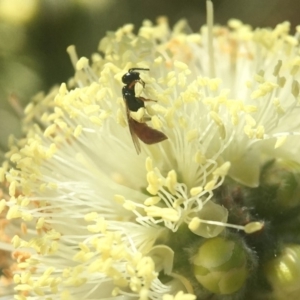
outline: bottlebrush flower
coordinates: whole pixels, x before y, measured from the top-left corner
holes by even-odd
[[[7,220],[21,219],[26,225],[27,237],[14,236],[12,241],[15,248],[29,256],[18,264],[20,271],[15,276],[17,299],[197,299],[248,299],[272,293],[272,284],[263,273],[264,264],[279,253],[286,242],[299,244],[297,229],[299,221],[287,224],[291,211],[298,212],[299,201],[283,208],[279,196],[297,192],[299,165],[299,64],[298,33],[294,36],[289,35],[289,22],[281,23],[274,29],[255,29],[236,20],[229,21],[228,26],[203,27],[200,33],[190,34],[186,22],[179,22],[171,32],[166,21],[162,17],[155,26],[147,20],[135,35],[131,24],[107,35],[99,44],[99,53],[93,55],[90,62],[86,57],[78,59],[74,47],[69,47],[68,51],[76,71],[74,76],[70,81],[52,89],[48,95],[38,95],[25,109],[24,127],[27,133],[24,139],[11,142],[11,149],[7,156],[10,162],[2,167],[1,177],[9,182],[10,200],[1,204],[8,207]],[[139,71],[146,87],[136,84],[136,95],[155,100],[137,113],[151,118],[149,126],[164,133],[169,139],[153,145],[141,144],[141,154],[137,155],[128,129],[124,102],[122,98],[122,77],[129,68],[149,68],[150,72]],[[288,184],[289,176],[294,176],[296,184],[281,186],[282,179]],[[287,215],[279,221],[282,210]]]

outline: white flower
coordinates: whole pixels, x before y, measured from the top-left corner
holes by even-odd
[[[13,277],[13,273],[16,269],[16,263],[13,259],[23,259],[28,257],[22,257],[21,253],[17,251],[12,254],[13,248],[11,244],[11,238],[16,232],[20,232],[20,229],[15,226],[8,221],[5,217],[7,212],[6,203],[9,199],[8,194],[7,196],[5,185],[4,187],[1,183],[0,188],[0,194],[2,199],[0,205],[0,210],[2,211],[0,214],[0,277],[0,299],[2,300],[11,299],[14,291],[13,289],[14,287],[12,277]]]
[[[295,155],[299,150],[299,65],[298,35],[289,36],[289,23],[280,24],[274,29],[252,29],[238,21],[231,20],[228,27],[213,27],[214,56],[208,49],[207,28],[203,27],[200,34],[186,34],[187,23],[179,22],[171,32],[165,20],[161,18],[156,26],[147,21],[135,36],[132,25],[127,25],[103,39],[99,46],[101,54],[93,54],[90,64],[86,58],[77,59],[74,47],[67,49],[77,72],[70,82],[52,90],[47,96],[38,95],[27,108],[24,123],[27,133],[26,139],[12,143],[8,156],[14,168],[4,165],[0,176],[10,182],[10,201],[5,203],[9,208],[7,219],[21,219],[26,223],[27,238],[13,237],[14,248],[30,253],[30,258],[19,264],[20,273],[14,276],[19,299],[145,299],[195,299],[194,284],[186,274],[177,269],[176,255],[184,249],[182,227],[188,238],[198,239],[217,236],[227,226],[248,230],[241,225],[227,224],[228,210],[213,201],[214,191],[221,186],[227,175],[250,188],[258,185],[261,165],[266,161],[278,157],[300,161]],[[147,106],[147,112],[152,118],[148,125],[166,134],[168,140],[149,146],[142,143],[142,153],[137,155],[127,126],[121,78],[131,67],[150,68],[150,72],[139,72],[146,85],[140,91],[144,97],[159,101]],[[184,265],[191,264],[188,258]]]

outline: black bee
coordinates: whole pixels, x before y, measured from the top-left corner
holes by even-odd
[[[140,73],[135,70],[140,70],[149,71],[149,69],[143,68],[132,68],[127,71],[123,76],[122,81],[125,85],[122,89],[123,98],[125,102],[126,106],[126,111],[129,129],[131,134],[134,145],[138,154],[142,151],[140,146],[139,139],[146,144],[155,144],[167,139],[167,136],[163,133],[150,127],[144,122],[139,122],[133,119],[130,115],[130,111],[136,112],[139,109],[145,106],[144,102],[151,101],[156,102],[155,100],[147,99],[143,97],[136,97],[134,88],[136,83],[140,83],[144,88],[145,83],[140,77]]]

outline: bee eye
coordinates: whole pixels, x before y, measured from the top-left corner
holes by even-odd
[[[122,81],[124,84],[128,84],[132,81],[130,77],[131,74],[129,73],[127,73],[122,76]]]

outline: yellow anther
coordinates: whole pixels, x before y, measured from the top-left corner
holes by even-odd
[[[158,203],[159,201],[160,203],[161,198],[156,196],[154,197],[150,197],[145,200],[144,203],[146,206],[154,205]]]
[[[130,116],[135,120],[139,122],[142,122],[142,120],[145,114],[145,108],[141,107],[143,108],[139,108],[138,111],[134,112],[135,111],[130,111]]]
[[[262,222],[252,222],[248,223],[248,224],[244,226],[244,231],[248,234],[250,234],[260,230],[264,227],[264,223]]]
[[[186,135],[186,138],[188,142],[190,142],[198,137],[198,129],[193,129],[189,131],[188,131]]]
[[[155,217],[160,217],[163,219],[168,221],[175,222],[179,220],[179,216],[177,210],[176,210],[172,208],[162,208],[155,206],[145,207],[145,212],[146,212],[148,216]]]
[[[16,192],[17,183],[16,181],[12,181],[9,186],[9,194],[11,197],[15,196]]]
[[[215,181],[214,179],[210,181],[205,185],[204,190],[206,191],[210,191],[214,189],[216,183],[216,179]]]
[[[244,111],[247,113],[252,113],[257,111],[258,109],[258,107],[254,105],[246,105],[248,106],[244,106]]]
[[[57,130],[57,125],[55,124],[50,124],[52,125],[48,126],[44,133],[44,136],[47,137],[48,137],[55,134]]]
[[[217,78],[213,79],[210,79],[208,83],[209,89],[212,91],[216,91],[218,89],[221,82],[221,79]]]
[[[226,132],[225,127],[220,117],[216,112],[212,111],[211,110],[210,115],[211,117],[218,126],[219,128],[219,133],[221,138],[224,139],[226,136]]]
[[[198,150],[194,156],[194,161],[199,164],[205,164],[207,159],[206,158],[204,154],[201,152],[199,151]]]
[[[3,199],[0,201],[0,214],[1,214],[6,206],[6,201],[7,200]]]
[[[147,188],[147,191],[152,194],[154,195],[157,194],[158,191],[160,187],[160,184],[158,176],[156,175],[154,171],[151,171],[147,173],[147,180],[149,184]]]
[[[146,161],[145,163],[147,172],[153,171],[153,167],[152,160],[149,156],[148,158],[147,156]]]
[[[98,216],[98,213],[96,212],[92,212],[90,213],[89,213],[84,216],[84,220],[88,222],[94,221]],[[120,202],[115,199],[116,202],[120,203]],[[119,196],[121,197],[123,196],[117,195],[115,196]]]
[[[246,87],[250,89],[251,88],[253,87],[253,82],[252,82],[248,80],[248,81],[245,82]]]
[[[175,109],[173,108],[171,108],[167,110],[165,117],[165,119],[169,128],[173,128],[174,126],[174,117]]]
[[[280,71],[280,69],[282,66],[282,60],[278,60],[278,61],[274,69],[273,74],[274,76],[278,76]]]
[[[265,130],[264,126],[260,125],[257,127],[256,134],[256,138],[261,139],[265,138],[264,137]]]
[[[254,80],[259,83],[263,83],[265,81],[264,77],[258,74],[257,73],[254,77]]]
[[[122,204],[126,201],[125,197],[121,195],[114,195],[114,199],[117,203]]]
[[[177,79],[174,77],[170,79],[167,84],[169,88],[170,87],[174,87],[176,85]]]
[[[89,63],[89,61],[86,57],[82,57],[77,61],[76,66],[76,70],[78,70],[78,71],[83,69],[87,67]]]
[[[127,126],[127,124],[125,120],[124,113],[120,110],[122,109],[118,109],[117,111],[117,115],[116,117],[117,123],[121,125],[123,127]]]
[[[100,108],[100,106],[98,105],[88,105],[83,108],[84,113],[88,115],[99,112]]]
[[[19,206],[15,205],[11,207],[10,207],[7,213],[6,217],[8,220],[16,218],[18,218],[22,217],[22,213],[19,210]]]
[[[175,195],[176,193],[177,177],[177,175],[175,171],[173,170],[169,172],[167,177],[166,179],[166,183],[165,183],[167,187],[171,193],[171,194]]]
[[[158,129],[162,128],[162,123],[160,119],[155,115],[154,115],[151,120],[153,127],[153,128]]]
[[[68,91],[67,87],[65,83],[62,83],[59,88],[59,94],[62,95],[66,95]]]
[[[233,29],[237,29],[243,26],[243,24],[240,20],[232,18],[233,19],[229,19],[227,23],[229,27]]]
[[[127,210],[132,211],[136,209],[136,205],[133,201],[127,200],[126,200],[123,205],[123,207]]]
[[[40,229],[44,226],[45,222],[45,218],[41,217],[40,217],[37,222],[36,225],[36,229]]]
[[[174,66],[179,69],[184,70],[188,69],[188,66],[184,63],[176,60],[174,63]]]
[[[286,82],[286,78],[284,77],[278,77],[277,80],[277,84],[282,88],[283,88]]]
[[[291,91],[294,97],[296,98],[299,94],[299,85],[298,81],[294,80],[292,84],[292,89]]]
[[[101,126],[103,125],[103,121],[98,117],[94,116],[90,116],[92,117],[89,117],[89,120],[94,124],[99,125],[97,126]]]
[[[201,223],[201,220],[199,218],[195,217],[190,221],[189,225],[188,223],[188,228],[193,232],[197,232],[197,230],[199,227]]]
[[[190,190],[190,192],[191,196],[195,196],[199,194],[203,191],[203,187],[199,186],[200,187],[195,187]]]
[[[83,128],[82,125],[77,125],[77,126],[74,131],[74,135],[76,138],[80,136],[79,135],[81,134]]]
[[[14,154],[10,157],[10,159],[12,162],[17,162],[23,157],[18,153],[16,153]]]
[[[230,168],[231,164],[230,162],[226,162],[224,163],[212,173],[214,174],[212,175],[224,177],[227,175]]]

